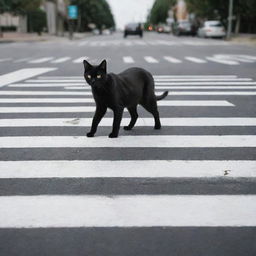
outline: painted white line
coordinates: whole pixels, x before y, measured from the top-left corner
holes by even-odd
[[[56,70],[58,68],[29,68],[25,69],[22,69],[12,72],[0,76],[0,87],[6,85],[20,81],[34,76],[42,74],[47,72]]]
[[[208,89],[212,90],[221,89],[229,90],[230,89],[256,89],[256,86],[156,86],[155,88],[156,90],[161,89],[170,89],[168,90],[174,89],[178,89],[182,90],[187,89],[199,89],[203,90]],[[87,89],[84,87],[64,87],[67,89]]]
[[[28,63],[35,64],[47,62],[53,59],[53,57],[46,57],[44,58],[37,59],[29,61],[28,62]]]
[[[157,104],[159,106],[235,106],[235,105],[227,101],[223,100],[198,100],[200,101],[192,100],[193,101],[185,100],[178,101],[170,100],[161,100],[163,101],[158,101]]]
[[[188,56],[186,57],[185,58],[185,59],[195,63],[207,63],[207,61],[205,61],[205,60],[193,57]]]
[[[163,160],[145,160],[113,161],[64,161],[4,161],[0,162],[0,179],[7,178],[93,178],[106,177],[111,178],[115,177],[138,178],[161,178],[165,177],[172,178],[210,178],[223,177],[256,178],[256,161],[191,161],[173,160],[169,161]]]
[[[123,59],[124,63],[134,63],[135,62],[134,59],[130,56],[124,56]]]
[[[30,79],[25,81],[27,83],[61,83],[65,84],[66,82],[69,83],[80,83],[84,82],[85,84],[85,79],[77,80],[78,79],[71,80],[73,79],[58,79],[60,80],[51,79],[45,80],[47,79],[43,80],[34,79]]]
[[[93,138],[88,138],[85,136],[29,136],[18,136],[0,137],[0,144],[2,148],[34,148],[38,147],[47,148],[89,148],[93,147],[98,148],[98,147],[107,148],[129,148],[133,147],[140,148],[146,148],[150,147],[157,148],[213,148],[218,147],[222,148],[235,147],[256,147],[256,136],[250,135],[225,135],[221,136],[215,135],[193,136],[187,135],[183,136],[167,135],[161,136],[163,135],[134,136],[124,136],[114,139],[110,139],[106,136],[101,136]]]
[[[87,103],[85,102],[90,103],[95,102],[93,98],[0,98],[0,103]]]
[[[35,87],[37,88],[42,87],[63,87],[65,86],[74,87],[78,85],[83,85],[83,88],[85,88],[89,87],[85,81],[82,83],[64,83],[66,84],[60,83],[23,83],[11,84],[7,86],[10,87],[17,87],[22,88]]]
[[[84,57],[80,57],[74,60],[73,59],[73,63],[75,63],[82,64],[83,62],[83,60],[88,60],[89,58],[85,56]]]
[[[0,228],[45,228],[50,227],[54,228],[75,227],[142,227],[166,226],[220,227],[222,226],[235,227],[247,226],[252,227],[256,226],[256,220],[255,216],[256,208],[256,195],[134,195],[116,196],[112,197],[106,196],[85,195],[73,196],[66,195],[58,196],[40,195],[38,196],[0,196],[0,203],[1,207],[0,214]]]
[[[87,45],[89,41],[84,41],[80,43],[79,42],[78,46],[83,46]]]
[[[54,80],[53,79],[55,80],[64,79],[84,79],[83,76],[41,76],[37,77],[38,80],[42,80],[46,79],[46,80],[50,79]]]
[[[175,86],[182,85],[256,85],[256,82],[218,82],[220,81],[212,82],[158,82],[158,81],[154,83],[157,85],[171,85]]]
[[[31,57],[27,58],[22,58],[14,61],[14,63],[26,62],[27,61],[31,60]]]
[[[248,59],[256,61],[256,56],[246,55],[237,55],[237,56]]]
[[[173,91],[169,91],[169,95],[238,95],[245,96],[256,95],[256,91],[247,91],[249,92],[243,91],[219,91],[205,92],[199,91],[195,92],[187,91],[182,92],[178,91],[174,92]]]
[[[239,62],[227,59],[220,58],[214,57],[206,57],[207,60],[218,63],[230,65],[239,65]]]
[[[63,91],[65,92],[59,91],[0,91],[0,95],[67,95],[71,96],[76,95],[92,95],[92,93],[90,92],[74,92],[68,91],[70,92]]]
[[[84,91],[89,90],[90,90],[92,89],[84,86],[72,86],[70,87],[64,87],[64,89],[69,90],[86,90]]]
[[[61,57],[63,58],[59,58],[57,59],[52,61],[51,63],[61,63],[65,62],[70,59],[72,58],[69,57]]]
[[[172,78],[170,79],[179,78],[210,78],[214,79],[215,78],[227,78],[234,79],[238,77],[235,75],[153,75],[154,78]],[[60,76],[59,78],[61,78]]]
[[[146,56],[143,58],[147,61],[145,62],[152,63],[159,63],[159,61],[154,58],[150,56]]]
[[[231,82],[246,81],[253,81],[253,79],[249,78],[155,78],[154,80],[157,82],[165,81],[166,82],[185,82],[202,81],[213,81],[211,82],[218,81],[227,81]]]
[[[173,57],[167,56],[162,57],[167,61],[173,63],[182,63],[182,61]]]
[[[90,107],[86,106],[78,107],[45,107],[41,106],[43,107],[0,107],[0,113],[42,113],[51,112],[58,113],[77,112],[93,112],[95,111],[95,107],[94,106]]]
[[[0,62],[3,62],[12,60],[12,58],[3,58],[5,59],[0,59]]]
[[[244,126],[256,126],[256,118],[161,118],[161,122],[162,126],[171,127],[176,127],[180,126],[189,127],[193,126],[196,127],[205,127]],[[22,119],[0,119],[0,127],[63,127],[67,126],[82,127],[90,127],[92,122],[92,118],[30,118],[32,119],[26,118]],[[140,126],[147,127],[145,126],[153,127],[154,123],[153,118],[139,118],[137,121],[135,126]],[[111,127],[113,122],[113,118],[103,118],[99,125],[99,126],[104,127]],[[121,125],[127,125],[131,118],[123,118]]]

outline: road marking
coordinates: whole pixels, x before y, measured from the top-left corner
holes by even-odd
[[[52,227],[56,228],[73,227],[125,227],[184,226],[197,226],[216,227],[227,226],[231,227],[236,226],[248,226],[252,227],[256,226],[256,220],[255,216],[256,208],[256,195],[148,195],[129,195],[109,197],[110,196],[86,195],[72,196],[66,195],[58,196],[38,195],[40,196],[0,196],[0,203],[1,207],[0,214],[0,228],[43,228]]]
[[[239,65],[239,62],[226,59],[214,57],[206,57],[206,59],[210,61],[219,63],[223,64],[232,65]]]
[[[4,59],[0,59],[0,62],[3,62],[12,60],[12,58],[2,58]]]
[[[70,83],[81,83],[81,82],[85,83],[85,79],[77,80],[78,79],[71,80],[73,79],[64,79],[54,80],[50,79],[46,80],[46,79],[44,80],[31,79],[24,81],[27,83],[67,83],[65,82]]]
[[[51,63],[62,63],[72,58],[68,57],[61,57],[63,58],[59,58],[55,60],[51,61]]]
[[[78,95],[84,95],[82,96],[88,95],[92,95],[92,93],[90,92],[74,92],[68,91],[70,92],[56,91],[0,91],[0,95],[33,95],[71,95],[69,96]]]
[[[0,113],[46,113],[51,112],[58,113],[77,112],[93,112],[95,111],[95,107],[94,106],[90,107],[89,106],[75,107],[46,107],[40,106],[42,107],[0,107]]]
[[[226,78],[155,78],[154,81],[157,82],[190,82],[196,81],[200,82],[205,81],[213,82],[222,81],[227,82],[227,81],[231,82],[246,81],[253,81],[253,79],[251,78],[232,78],[234,79]]]
[[[85,102],[90,103],[95,102],[93,98],[0,98],[0,103],[87,103]]]
[[[27,61],[31,60],[31,57],[27,58],[22,58],[14,61],[14,63],[26,62]]]
[[[192,126],[197,127],[209,127],[242,126],[256,126],[256,118],[161,118],[161,122],[162,126],[171,127],[179,127],[177,126],[190,127]],[[92,118],[30,118],[32,119],[26,118],[22,119],[0,119],[0,127],[63,127],[67,126],[82,127],[87,127],[91,126]],[[153,118],[139,118],[137,121],[135,126],[151,127],[155,124]],[[98,126],[105,127],[111,127],[113,122],[113,118],[103,118]],[[123,118],[121,125],[127,125],[131,118]]]
[[[145,56],[144,59],[149,63],[159,63],[159,61],[154,58],[150,56]]]
[[[73,59],[73,63],[75,63],[82,64],[83,62],[83,60],[87,60],[90,58],[86,56],[83,57],[80,57],[74,60]]]
[[[197,58],[188,56],[186,57],[185,58],[185,59],[191,61],[191,62],[200,63],[207,63],[207,61]]]
[[[195,78],[193,79],[198,78],[213,78],[211,79],[218,78],[227,78],[234,79],[238,77],[235,75],[153,75],[154,78],[167,78],[165,79],[169,78],[173,79],[176,78]],[[48,77],[44,77],[42,78],[46,78]],[[59,78],[61,78],[60,76]]]
[[[74,87],[78,85],[83,85],[83,88],[86,88],[90,86],[84,81],[83,83],[63,83],[65,84],[59,83],[23,83],[11,84],[7,86],[10,87],[17,87],[21,88],[21,87],[25,88],[30,87],[38,87],[36,88],[43,87],[63,87],[65,86]]]
[[[183,90],[186,89],[194,89],[209,90],[223,89],[227,90],[232,89],[256,89],[256,86],[156,86],[155,88],[156,90],[161,89],[170,89],[168,90],[175,89]],[[81,88],[86,89],[85,87],[64,87],[67,89],[77,89]]]
[[[0,179],[9,178],[82,178],[112,178],[116,177],[137,178],[162,178],[166,177],[171,178],[214,178],[219,177],[252,178],[256,178],[256,161],[211,161],[204,160],[202,161],[191,161],[173,160],[169,161],[163,160],[145,160],[113,161],[103,161],[99,160],[95,161],[82,161],[84,160],[69,161],[63,160],[65,161],[4,161],[0,162]],[[226,170],[229,170],[228,176],[224,174]]]
[[[35,64],[47,62],[53,59],[53,57],[44,57],[46,58],[41,58],[29,61],[28,62],[28,63]]]
[[[151,135],[145,136],[134,136],[122,136],[116,139],[110,139],[106,136],[101,136],[93,138],[88,138],[85,136],[28,136],[18,136],[0,137],[0,144],[2,148],[68,148],[92,148],[90,147],[99,148],[99,147],[106,148],[146,148],[150,147],[155,148],[214,148],[218,147],[220,148],[237,147],[241,148],[246,147],[256,147],[256,136],[250,135],[221,135],[223,136],[215,135],[193,136],[187,135],[183,136],[179,135],[159,135],[155,136]]]
[[[256,91],[223,91],[215,91],[209,92],[199,91],[195,92],[187,91],[169,91],[169,95],[236,95],[245,96],[256,95]]]
[[[80,43],[79,42],[78,46],[84,46],[88,44],[90,42],[88,41],[84,41]]]
[[[222,82],[218,81],[214,82],[160,82],[158,81],[154,83],[157,85],[171,85],[175,86],[180,85],[256,85],[256,82]]]
[[[173,63],[182,63],[182,61],[173,57],[167,56],[162,57],[167,61]]]
[[[38,75],[42,74],[47,72],[56,70],[58,68],[28,68],[26,69],[22,69],[12,72],[5,74],[0,76],[0,87],[6,85],[23,80]]]
[[[123,56],[123,61],[126,63],[134,63],[134,59],[133,58],[129,56],[125,56],[124,58]]]

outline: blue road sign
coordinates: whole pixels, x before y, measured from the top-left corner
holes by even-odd
[[[68,15],[69,19],[77,19],[78,15],[78,9],[76,5],[69,5],[68,8]]]

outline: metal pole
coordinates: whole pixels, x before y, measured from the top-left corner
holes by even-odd
[[[232,30],[232,26],[233,14],[233,0],[229,0],[229,12],[228,21],[228,25],[227,38],[230,39]]]

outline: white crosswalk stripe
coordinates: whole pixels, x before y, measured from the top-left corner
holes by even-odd
[[[0,101],[0,144],[4,159],[0,159],[0,186],[6,182],[14,182],[23,184],[22,188],[15,185],[0,190],[0,228],[24,230],[36,228],[65,228],[131,228],[174,227],[178,229],[182,227],[216,228],[255,227],[256,197],[254,193],[248,193],[255,183],[256,171],[256,162],[252,155],[256,149],[256,138],[254,130],[256,126],[256,119],[253,114],[246,116],[245,110],[239,104],[237,97],[251,96],[256,95],[256,81],[249,77],[239,77],[235,75],[154,75],[157,96],[165,90],[169,90],[169,96],[158,103],[162,126],[162,130],[153,130],[154,118],[139,107],[139,116],[133,131],[120,131],[120,136],[116,139],[107,138],[112,126],[113,117],[108,114],[102,120],[95,138],[86,138],[86,133],[91,125],[95,104],[89,87],[81,76],[41,76],[45,73],[57,68],[25,69],[0,76]],[[154,64],[164,60],[173,64],[188,61],[200,64],[217,60],[227,65],[236,65],[240,60],[215,57],[196,59],[192,56],[177,59],[169,55],[158,59],[145,55],[145,62]],[[87,57],[75,58],[65,56],[42,61],[56,64],[69,61],[79,63]],[[134,63],[144,57],[123,56],[122,61],[126,63]],[[122,127],[130,122],[129,112],[125,111],[122,121]],[[79,42],[79,46],[93,46],[92,42],[88,41]],[[100,41],[94,42],[96,46],[105,47]],[[139,41],[131,41],[125,43],[140,45]],[[172,181],[179,185],[172,189]],[[67,191],[66,182],[71,189]],[[87,181],[86,185],[78,183]],[[180,185],[186,182],[186,187]],[[231,184],[226,188],[225,183]],[[106,183],[111,182],[111,187]]]

